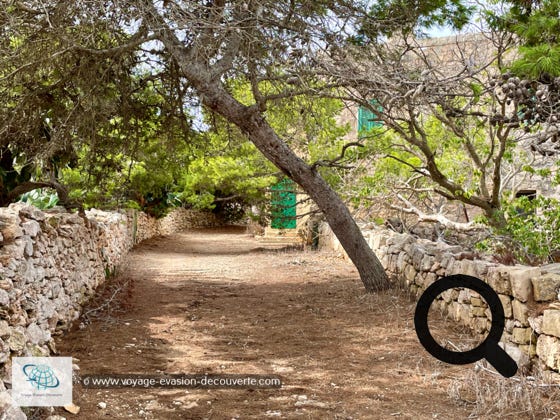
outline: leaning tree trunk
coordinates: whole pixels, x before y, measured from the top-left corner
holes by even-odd
[[[389,284],[388,278],[381,264],[367,243],[345,204],[337,194],[326,182],[317,171],[296,155],[279,137],[267,122],[257,108],[244,106],[238,102],[219,86],[214,85],[206,86],[195,85],[201,94],[204,104],[238,126],[264,155],[268,159],[303,188],[306,193],[312,198],[323,213],[332,230],[358,270],[363,283],[367,291],[373,291],[385,289]]]
[[[255,106],[245,106],[232,97],[217,81],[209,80],[203,66],[199,66],[195,63],[181,60],[180,48],[170,48],[180,64],[182,72],[198,93],[204,105],[223,116],[229,121],[237,125],[264,155],[268,159],[304,189],[324,214],[331,228],[359,272],[362,281],[367,291],[375,291],[385,289],[389,286],[389,280],[380,262],[367,243],[345,204],[337,194],[313,168],[295,154],[278,136]]]
[[[367,291],[383,290],[389,286],[389,280],[380,262],[368,245],[346,206],[339,197],[316,171],[297,156],[270,126],[256,106],[246,106],[237,101],[221,84],[220,79],[228,68],[229,51],[222,57],[223,65],[219,61],[210,68],[204,54],[197,54],[197,49],[186,48],[161,16],[151,2],[145,2],[148,12],[146,21],[158,35],[158,38],[176,61],[182,74],[197,93],[203,104],[239,127],[263,154],[268,159],[303,188],[314,201],[324,214],[331,228],[359,272],[362,281]]]

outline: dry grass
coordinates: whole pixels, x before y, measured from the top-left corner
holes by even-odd
[[[453,380],[448,390],[449,395],[452,399],[467,405],[472,411],[469,418],[478,419],[493,419],[497,418],[508,419],[560,419],[560,384],[547,382],[542,374],[535,376],[518,376],[507,379],[477,364],[465,377]]]

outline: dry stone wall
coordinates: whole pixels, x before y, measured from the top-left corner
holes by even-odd
[[[363,227],[362,231],[368,243],[379,258],[393,281],[401,282],[418,296],[431,284],[440,277],[456,274],[465,274],[477,277],[488,283],[498,294],[503,305],[506,319],[502,345],[521,367],[533,366],[560,372],[560,264],[553,264],[537,267],[500,265],[487,260],[473,259],[473,253],[465,252],[460,246],[451,246],[441,242],[434,242],[383,229]],[[471,328],[474,333],[485,335],[489,331],[491,315],[485,301],[476,293],[466,289],[451,289],[442,293],[433,305],[457,321]],[[324,223],[321,228],[321,245],[339,252],[346,256],[340,244],[328,226]]]
[[[62,211],[41,211],[31,206],[18,203],[0,209],[0,378],[9,381],[11,356],[47,356],[54,349],[52,337],[55,332],[66,328],[79,317],[82,306],[95,292],[96,288],[112,273],[133,245],[150,237],[179,231],[187,228],[214,226],[220,223],[213,215],[179,208],[159,221],[140,212],[130,211],[125,213],[88,210],[85,218]]]

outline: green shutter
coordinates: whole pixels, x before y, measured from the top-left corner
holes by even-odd
[[[358,133],[366,132],[374,128],[383,125],[377,118],[376,114],[368,108],[361,106],[358,110]],[[381,109],[381,108],[375,100],[371,100],[370,103],[374,108]]]
[[[277,229],[296,229],[296,200],[295,185],[293,181],[288,178],[285,178],[271,187],[272,192],[271,209],[272,216],[271,227]]]

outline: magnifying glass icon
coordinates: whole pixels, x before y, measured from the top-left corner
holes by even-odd
[[[420,342],[431,355],[444,362],[457,365],[472,363],[484,358],[504,377],[512,377],[517,372],[517,366],[515,362],[498,344],[503,332],[505,324],[503,307],[498,295],[488,284],[473,276],[458,274],[444,277],[431,284],[424,292],[417,303],[414,319],[415,329]],[[448,350],[439,345],[431,335],[428,325],[428,315],[431,303],[443,292],[449,289],[462,287],[470,289],[479,293],[489,306],[492,316],[491,329],[485,340],[478,346],[468,351],[458,352]]]

